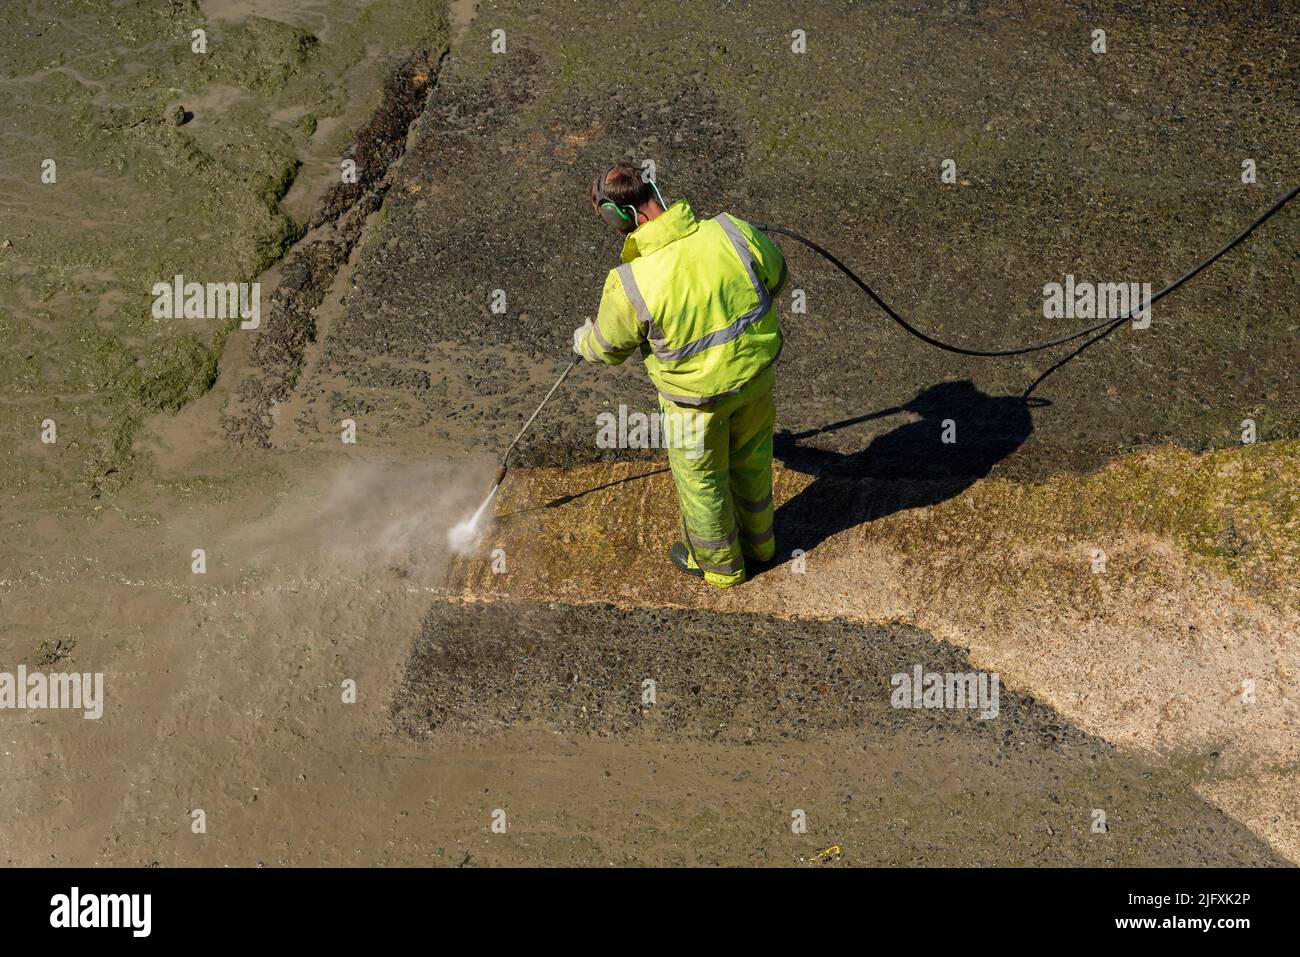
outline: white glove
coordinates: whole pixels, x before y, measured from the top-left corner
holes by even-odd
[[[582,351],[582,343],[588,333],[593,327],[593,323],[590,318],[586,318],[583,324],[574,331],[573,338],[573,352],[584,358]]]

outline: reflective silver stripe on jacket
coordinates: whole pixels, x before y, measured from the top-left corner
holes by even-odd
[[[631,354],[632,349],[615,349],[605,338],[600,329],[599,322],[593,322],[591,331],[601,349],[607,354],[617,357],[625,357]],[[582,341],[586,344],[586,338]]]
[[[663,331],[657,326],[639,289],[630,264],[619,266],[617,270],[626,295],[636,311],[638,321],[645,331],[653,352],[660,361],[677,361],[713,347],[735,340],[751,325],[766,315],[772,306],[771,295],[757,274],[755,261],[743,234],[733,220],[724,213],[713,219],[729,238],[745,270],[758,300],[757,305],[725,327],[675,349],[668,349]],[[669,397],[684,404],[700,404],[673,397]]]
[[[746,382],[730,390],[710,396],[689,396],[679,395],[660,390],[660,395],[676,404],[695,407],[709,404],[720,398],[738,393],[750,383]]]
[[[656,324],[640,291],[629,263],[621,265],[616,269],[623,287],[625,294],[633,306],[640,324],[656,355],[665,348],[666,342],[663,332]]]

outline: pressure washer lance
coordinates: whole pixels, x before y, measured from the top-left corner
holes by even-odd
[[[507,475],[510,455],[563,382],[580,360],[575,359],[565,368],[536,409],[507,448],[497,469],[492,486],[486,498],[471,518],[453,527],[448,534],[448,542],[456,551],[465,551],[472,547],[477,540],[479,532],[479,523]]]

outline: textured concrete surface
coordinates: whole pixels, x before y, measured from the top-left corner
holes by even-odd
[[[180,274],[193,283],[264,283],[264,300],[275,286],[263,276],[304,233],[321,191],[338,176],[339,158],[380,101],[385,75],[412,49],[440,48],[447,40],[446,24],[436,0],[174,0],[84,0],[48,3],[0,3],[0,121],[6,132],[0,184],[5,196],[0,277],[0,439],[8,453],[0,461],[2,501],[48,508],[85,507],[131,480],[139,463],[134,444],[152,414],[177,411],[212,387],[225,344],[239,323],[231,317],[155,319],[153,286]],[[41,422],[56,420],[63,440],[52,446],[40,443]],[[205,31],[205,53],[193,52],[191,30]]]
[[[1037,486],[997,478],[951,486],[894,479],[845,480],[779,470],[776,483],[778,563],[739,588],[719,592],[681,575],[665,559],[677,533],[673,487],[662,465],[635,463],[513,473],[497,503],[497,522],[474,556],[451,563],[447,588],[468,600],[606,602],[628,608],[655,606],[807,617],[845,616],[867,627],[900,620],[965,649],[978,666],[999,671],[1008,686],[1034,694],[1088,733],[1153,759],[1183,757],[1212,766],[1196,780],[1226,806],[1250,810],[1252,823],[1292,860],[1300,858],[1291,821],[1300,820],[1300,803],[1284,788],[1270,788],[1270,799],[1259,799],[1257,777],[1288,776],[1296,764],[1300,703],[1295,694],[1300,629],[1296,584],[1294,442],[1197,456],[1168,447],[1125,457],[1089,477],[1063,475]]]
[[[794,12],[778,2],[649,5],[637,11],[580,2],[451,4],[451,31],[433,3],[180,2],[154,21],[146,3],[89,3],[62,33],[35,4],[5,9],[4,116],[17,124],[12,245],[0,251],[0,361],[17,455],[0,464],[15,505],[4,514],[0,663],[106,670],[112,685],[106,720],[29,713],[5,724],[6,863],[129,864],[1277,864],[1297,861],[1298,451],[1296,212],[1288,210],[1211,272],[1157,307],[1151,330],[1124,330],[1021,395],[1052,359],[961,360],[908,340],[826,265],[784,242],[807,313],[780,305],[788,343],[778,372],[778,564],[736,591],[712,593],[666,566],[676,509],[657,453],[596,446],[597,412],[653,408],[641,369],[580,369],[522,447],[481,552],[447,561],[444,532],[478,502],[497,454],[567,360],[570,330],[590,313],[618,245],[585,205],[589,178],[613,158],[653,159],[668,196],[794,227],[831,246],[922,328],[961,343],[998,345],[1058,334],[1074,322],[1042,318],[1043,284],[1076,278],[1161,284],[1288,189],[1298,158],[1293,14],[1280,2],[1195,11],[1172,3],[829,3]],[[220,267],[276,290],[257,337],[153,322],[141,282]],[[887,708],[890,675],[911,666],[1000,673],[1000,716]],[[23,191],[49,149],[68,155],[77,201]],[[200,14],[223,45],[210,61],[192,62],[182,41]],[[322,196],[342,154],[361,159],[361,183]],[[37,445],[42,416],[59,418],[67,443]],[[193,807],[211,815],[207,836],[188,829]],[[1240,182],[1243,158],[1258,162],[1258,184]],[[342,419],[356,421],[358,444],[339,442]],[[1108,53],[1089,51],[1095,28],[1107,30]],[[1262,443],[1238,447],[1248,417]]]
[[[305,373],[296,441],[322,441],[343,415],[356,415],[381,444],[499,449],[565,360],[571,329],[592,313],[618,244],[586,207],[585,190],[593,173],[614,158],[652,159],[669,198],[686,196],[703,215],[721,210],[791,226],[833,249],[924,330],[958,343],[999,346],[1047,338],[1088,322],[1043,318],[1043,286],[1065,280],[1149,282],[1159,289],[1289,189],[1298,166],[1293,31],[1283,4],[1255,4],[1228,14],[1145,1],[1138,4],[831,4],[794,12],[779,4],[664,4],[624,17],[595,2],[542,12],[528,4],[485,3],[438,87],[319,364]],[[1062,352],[1010,359],[970,359],[941,353],[903,334],[845,279],[792,241],[781,240],[809,311],[781,307],[788,341],[778,372],[778,423],[814,454],[853,455],[890,427],[887,410],[999,434],[963,469],[1030,477],[1095,466],[1116,451],[1166,439],[1197,449],[1237,443],[1243,418],[1254,418],[1264,440],[1297,435],[1295,213],[1288,210],[1206,275],[1156,306],[1151,330],[1124,329],[1052,375],[1026,403],[1019,396]],[[620,457],[594,445],[594,413],[611,407],[652,410],[653,393],[640,370],[583,370],[521,449],[521,460],[554,465]],[[1090,52],[1091,30],[1106,28],[1108,53]],[[489,30],[506,31],[506,53],[490,53]],[[807,32],[808,53],[791,53],[789,32]],[[1240,167],[1254,157],[1260,180],[1243,186]],[[957,184],[939,180],[944,159],[956,161]],[[503,314],[489,308],[495,289],[507,294]]]
[[[712,840],[693,849],[703,812],[720,807],[717,793],[685,793],[656,824],[675,828],[685,861],[724,834],[729,846],[713,863],[756,863],[781,845],[762,824],[791,814],[780,802],[792,799],[856,864],[1111,865],[1277,864],[1282,862],[1248,831],[1191,792],[1189,767],[1152,766],[1070,726],[1059,714],[1022,693],[1002,690],[997,717],[983,719],[973,710],[913,710],[890,707],[891,676],[921,665],[925,671],[967,673],[973,666],[963,653],[906,625],[866,626],[853,621],[774,618],[760,615],[515,602],[504,605],[436,604],[426,617],[394,706],[398,726],[437,747],[454,730],[481,736],[524,725],[566,735],[595,735],[633,746],[654,742],[665,761],[693,762],[702,741],[741,758],[748,800],[771,806],[767,814],[719,813]],[[771,756],[794,754],[828,764],[817,773],[771,774]],[[611,816],[619,821],[588,829],[634,832],[641,804],[633,792]],[[569,785],[579,802],[602,785],[577,775]],[[1092,831],[1094,809],[1105,812],[1107,830]],[[653,703],[645,703],[646,680],[654,681]]]

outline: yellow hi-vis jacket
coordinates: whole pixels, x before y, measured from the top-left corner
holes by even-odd
[[[787,283],[786,261],[769,237],[745,222],[726,214],[698,223],[686,201],[680,199],[662,214],[636,228],[625,240],[621,266],[609,271],[595,323],[579,344],[584,359],[613,365],[621,363],[635,350],[641,351],[649,377],[666,400],[696,407],[738,391],[775,361],[783,343],[773,301]]]

